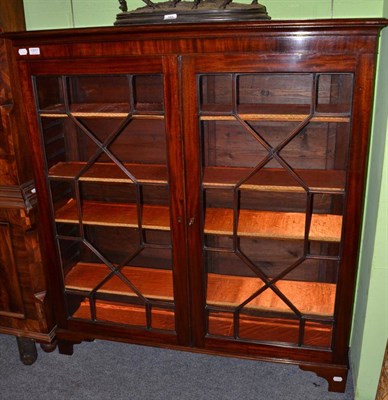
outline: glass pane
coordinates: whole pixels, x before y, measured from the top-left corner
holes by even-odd
[[[205,256],[207,331],[210,335],[261,342],[269,341],[304,346],[330,347],[332,340],[336,289],[339,267],[346,182],[347,156],[350,140],[350,119],[353,78],[351,74],[237,74],[200,75],[198,79],[200,86],[199,111],[202,166],[202,180],[203,249]]]
[[[163,97],[163,75],[130,75],[95,75],[36,77],[35,83],[38,96],[41,131],[45,152],[52,204],[61,259],[69,317],[80,319],[160,330],[175,331],[172,252],[170,232],[169,191]]]
[[[94,75],[92,76],[77,76],[69,77],[67,81],[68,87],[68,98],[70,111],[75,113],[90,112],[129,112],[131,103],[130,94],[130,87],[127,76],[123,75],[109,76]]]
[[[35,77],[35,83],[38,89],[37,92],[37,106],[39,110],[47,112],[65,112],[65,103],[63,90],[63,86],[64,80],[60,77],[52,76],[47,76],[43,77]]]
[[[101,102],[103,99],[110,103],[123,102],[129,102],[129,85],[126,75],[113,75],[109,76],[105,75],[85,75],[83,76],[72,76],[68,78],[71,103],[92,103]]]
[[[162,77],[159,75],[149,76],[151,75],[137,75],[133,77],[134,98],[134,102],[135,108],[138,112],[163,112],[164,107],[163,92],[163,86]]]
[[[238,76],[238,91],[240,104],[251,104],[255,105],[272,104],[283,105],[287,104],[296,105],[310,105],[313,80],[313,74],[242,74]]]
[[[220,74],[216,75],[207,75],[201,76],[200,84],[201,106],[201,111],[214,113],[217,112],[231,112],[233,108],[233,101],[232,90],[233,86],[232,75],[228,74],[223,75]]]
[[[318,85],[317,108],[317,112],[327,113],[350,114],[352,101],[353,78],[353,74],[318,74]]]

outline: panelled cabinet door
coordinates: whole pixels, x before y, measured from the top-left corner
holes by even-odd
[[[0,221],[0,316],[14,317],[19,318],[25,318],[25,314],[19,280],[15,260],[12,243],[11,230],[10,224],[7,222]]]
[[[183,87],[184,99],[186,157],[191,168],[187,172],[189,207],[188,213],[200,222],[191,231],[189,238],[193,252],[190,272],[197,288],[193,290],[202,294],[193,305],[194,313],[202,315],[197,320],[196,340],[199,345],[219,347],[230,342],[285,345],[300,349],[333,349],[337,323],[337,287],[343,260],[342,249],[350,142],[355,59],[335,56],[325,59],[325,65],[307,56],[232,56],[226,56],[186,57],[183,62]],[[187,93],[196,93],[191,99]]]
[[[178,333],[182,342],[187,334],[185,302],[176,302],[187,289],[176,281],[186,282],[184,263],[178,250],[185,247],[178,242],[184,240],[181,192],[181,175],[177,175],[181,161],[174,117],[168,108],[177,107],[170,95],[176,71],[174,59],[163,62],[161,57],[143,57],[120,61],[113,69],[110,63],[100,61],[93,72],[83,62],[62,63],[35,63],[31,69],[40,133],[34,140],[41,143],[54,231],[61,270],[59,280],[65,294],[61,301],[65,317],[70,325],[75,322],[82,322],[127,328],[139,331],[156,332],[172,336]],[[172,154],[168,149],[179,149]]]

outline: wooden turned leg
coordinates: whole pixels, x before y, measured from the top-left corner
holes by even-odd
[[[348,372],[348,368],[346,366],[340,367],[342,366],[328,366],[306,365],[299,365],[300,369],[306,371],[310,371],[316,373],[320,377],[325,378],[328,382],[328,390],[331,392],[338,392],[342,393],[345,392]]]
[[[67,341],[63,340],[59,340],[58,343],[58,349],[60,354],[68,355],[72,355],[74,351],[74,343]]]
[[[36,345],[34,340],[29,338],[18,337],[16,338],[17,342],[19,351],[20,359],[24,365],[31,365],[36,361],[37,357],[37,352]]]
[[[56,349],[57,345],[57,341],[55,340],[51,343],[41,343],[40,346],[44,352],[49,353],[53,352]]]

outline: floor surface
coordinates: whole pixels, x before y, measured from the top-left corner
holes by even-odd
[[[297,366],[213,356],[104,341],[87,342],[74,346],[74,354],[70,356],[60,355],[57,350],[52,353],[44,353],[38,346],[38,360],[31,366],[25,366],[20,362],[15,338],[5,335],[0,335],[0,400],[7,400],[103,400],[273,400],[354,400],[351,375],[349,378],[346,392],[341,394],[327,392],[327,382],[313,373],[300,370]]]

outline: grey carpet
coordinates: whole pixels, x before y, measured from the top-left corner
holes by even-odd
[[[261,362],[198,354],[110,342],[98,341],[76,345],[73,356],[60,355],[57,351],[47,354],[38,347],[38,360],[31,366],[24,366],[19,360],[15,338],[0,334],[0,400],[90,400],[233,400],[354,400],[353,393],[352,380],[349,376],[346,393],[342,394],[327,392],[327,382],[312,373],[302,371],[296,366]]]

